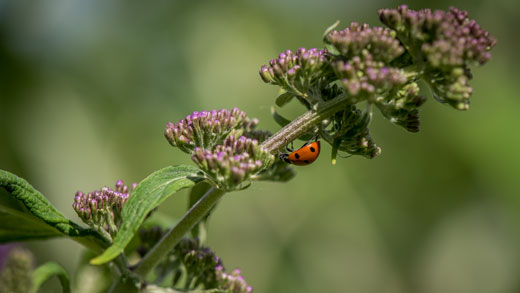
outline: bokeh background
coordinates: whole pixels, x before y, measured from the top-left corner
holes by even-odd
[[[458,7],[465,10],[499,40],[490,63],[474,70],[474,93],[469,111],[460,112],[430,99],[422,110],[422,130],[417,134],[408,133],[376,115],[371,129],[375,140],[383,149],[382,155],[372,160],[356,157],[340,160],[336,166],[330,164],[330,147],[324,145],[320,159],[309,167],[297,168],[297,176],[287,184],[257,183],[245,191],[227,194],[212,216],[208,241],[228,269],[239,267],[256,292],[288,292],[495,293],[520,291],[520,135],[519,94],[520,6],[516,0],[472,1],[416,1],[407,4],[413,9]],[[191,111],[238,107],[261,120],[261,127],[274,131],[279,129],[269,116],[278,88],[262,83],[257,70],[283,50],[301,47],[320,47],[322,31],[339,18],[343,27],[354,21],[378,25],[377,8],[392,8],[403,2],[383,1],[209,1],[1,1],[0,6],[0,167],[26,178],[67,216],[79,222],[71,207],[74,193],[113,184],[118,178],[137,182],[155,170],[174,164],[192,164],[189,157],[169,145],[162,135],[166,121],[177,121]],[[40,263],[54,259],[73,272],[83,247],[66,239],[26,243]],[[186,210],[186,191],[168,199],[159,212],[177,219]],[[295,117],[304,110],[296,104],[279,111],[286,116]],[[41,292],[54,292],[59,286],[54,279]]]

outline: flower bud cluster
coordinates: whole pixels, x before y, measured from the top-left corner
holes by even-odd
[[[74,199],[73,208],[81,219],[87,224],[99,230],[103,229],[108,232],[113,236],[117,231],[117,227],[121,221],[121,212],[131,193],[136,187],[138,183],[133,183],[131,187],[126,186],[122,180],[118,180],[115,185],[114,189],[108,187],[104,187],[99,190],[95,190],[89,193],[77,192]]]
[[[406,39],[415,41],[426,57],[432,67],[471,65],[473,63],[485,64],[491,57],[490,50],[496,43],[496,39],[478,25],[475,20],[468,19],[468,12],[451,7],[449,11],[436,10],[434,11],[427,9],[416,11],[409,9],[406,5],[402,5],[395,9],[383,9],[379,10],[379,15],[382,22],[391,28],[404,35]]]
[[[403,127],[410,132],[418,132],[420,124],[418,107],[422,105],[427,99],[423,96],[419,95],[419,85],[415,82],[411,82],[404,86],[397,92],[396,97],[387,101],[382,101],[376,104],[376,105],[384,116],[392,122]]]
[[[222,266],[222,262],[219,257],[214,254],[209,248],[200,246],[198,239],[188,239],[186,238],[181,240],[174,250],[175,255],[185,267],[186,271],[186,276],[188,280],[196,280],[192,287],[196,288],[202,284],[204,288],[220,288],[220,285],[217,279],[216,267]]]
[[[347,61],[339,60],[334,63],[334,68],[344,87],[348,94],[358,101],[368,99],[369,102],[375,102],[375,98],[379,96],[384,95],[394,88],[406,84],[407,78],[403,70],[396,68],[386,66],[384,62],[374,60],[371,54],[365,51],[361,56],[355,56]]]
[[[291,50],[287,50],[283,53],[280,53],[279,58],[270,60],[269,66],[265,65],[260,68],[260,76],[264,82],[281,86],[287,91],[299,96],[306,96],[313,85],[315,85],[320,79],[324,78],[327,72],[329,64],[327,58],[328,50],[319,50],[315,48],[310,49],[300,48],[294,54]]]
[[[467,81],[472,77],[467,66],[478,64],[482,65],[488,61],[491,57],[490,51],[496,43],[496,39],[478,25],[475,20],[469,20],[467,12],[453,7],[448,11],[426,9],[417,11],[409,9],[405,4],[395,9],[383,9],[378,12],[382,22],[397,32],[397,36],[409,49],[410,54],[417,63],[426,60],[424,71],[425,80],[432,88],[437,99],[442,102],[446,102],[458,110],[466,110],[469,106],[469,100],[472,90]]]
[[[177,266],[174,270],[174,275],[173,286],[177,286],[180,280],[184,279],[185,285],[185,289],[198,288],[222,290],[226,292],[252,292],[252,287],[248,286],[243,277],[238,269],[234,270],[232,274],[227,274],[220,258],[209,248],[201,246],[198,239],[193,239],[183,238],[175,247],[172,252],[172,256],[184,266],[184,270]],[[182,274],[186,274],[184,278],[181,278]]]
[[[20,292],[34,292],[33,284],[34,280],[33,273],[35,262],[34,255],[27,249],[22,247],[18,244],[3,244],[0,247],[0,292],[13,292],[11,293]]]
[[[469,69],[460,67],[455,67],[448,72],[430,72],[426,74],[427,79],[425,81],[431,88],[435,99],[443,103],[447,103],[451,106],[459,110],[467,110],[469,107],[470,100],[469,100],[473,90],[469,85],[469,80],[472,78]]]
[[[212,149],[223,142],[227,136],[231,135],[240,136],[246,131],[252,131],[258,123],[258,119],[252,119],[246,116],[245,112],[241,111],[237,108],[234,108],[230,111],[226,109],[198,112],[194,112],[190,115],[176,123],[168,122],[166,126],[165,136],[171,145],[177,147],[183,151],[191,154],[195,148]]]
[[[338,150],[371,158],[376,156],[382,151],[374,143],[370,135],[368,127],[370,121],[372,105],[378,108],[387,119],[411,132],[419,131],[419,108],[425,101],[425,97],[419,95],[418,80],[423,80],[432,90],[434,98],[455,108],[463,110],[468,108],[472,88],[467,84],[471,77],[469,65],[484,64],[491,58],[490,51],[496,44],[495,38],[477,24],[475,20],[469,20],[467,12],[455,8],[445,11],[427,9],[418,11],[410,10],[405,4],[395,9],[379,9],[380,20],[389,28],[372,27],[367,24],[351,23],[349,27],[342,30],[327,29],[324,38],[326,50],[321,51],[318,68],[305,73],[304,78],[298,79],[297,55],[289,51],[281,54],[279,59],[271,60],[270,67],[264,65],[259,72],[264,82],[280,85],[287,92],[277,97],[276,104],[281,107],[290,102],[294,96],[308,108],[319,112],[321,104],[324,110],[336,103],[329,103],[336,99],[338,107],[334,109],[334,115],[327,114],[329,118],[322,120],[319,129],[320,136],[333,146],[333,163]],[[311,84],[316,81],[312,87],[304,87],[308,96],[299,95],[298,91],[301,85]],[[355,105],[365,101],[368,105],[366,113],[359,111]]]
[[[343,30],[339,31],[334,30],[325,37],[325,42],[332,45],[338,51],[342,58],[348,60],[354,57],[363,55],[368,51],[374,60],[380,61],[388,63],[399,56],[404,53],[404,49],[400,44],[399,40],[395,38],[395,31],[386,28],[378,27],[371,27],[367,24],[360,25],[354,21],[351,25]]]
[[[238,138],[232,135],[224,141],[222,145],[218,145],[212,150],[204,150],[201,148],[195,148],[191,159],[203,170],[207,173],[220,189],[229,191],[240,187],[240,183],[249,180],[251,176],[263,170],[274,161],[274,156],[264,148],[260,146],[257,140],[242,136]]]
[[[360,155],[369,158],[373,158],[377,156],[381,153],[381,148],[377,146],[371,137],[368,126],[370,122],[370,113],[365,113],[355,107],[355,105],[349,105],[344,111],[337,113],[333,119],[333,126],[331,130],[323,130],[326,134],[325,138],[334,146],[332,147],[353,155]]]
[[[153,226],[147,229],[143,228],[139,229],[138,234],[140,240],[140,244],[137,248],[136,252],[143,258],[162,237],[164,233],[163,229],[159,226]]]
[[[217,280],[220,285],[220,287],[228,292],[239,293],[248,293],[253,292],[253,288],[247,284],[244,278],[241,274],[241,269],[236,269],[230,274],[225,273],[222,266],[217,266],[216,269]]]
[[[257,129],[258,119],[247,117],[245,112],[235,108],[230,111],[225,109],[209,111],[195,112],[175,124],[170,122],[166,125],[165,136],[172,146],[178,147],[185,152],[192,155],[192,160],[205,172],[209,179],[217,188],[228,191],[239,189],[244,187],[242,183],[251,179],[272,180],[292,178],[288,175],[291,170],[276,168],[270,168],[275,158],[265,148],[260,147],[260,143],[270,136],[271,132]],[[267,169],[271,170],[267,176],[254,176]]]

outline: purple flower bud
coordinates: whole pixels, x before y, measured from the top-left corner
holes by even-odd
[[[326,42],[334,46],[345,58],[350,59],[355,56],[361,56],[364,51],[366,51],[372,55],[375,60],[382,61],[387,63],[399,56],[404,52],[404,48],[400,44],[399,40],[395,38],[395,33],[391,30],[378,27],[371,28],[368,24],[359,25],[358,23],[353,22],[350,26],[341,31],[332,31],[325,39]]]
[[[115,185],[116,189],[118,189],[122,188],[122,187],[124,184],[122,180],[118,180]]]
[[[98,190],[86,194],[82,192],[77,192],[74,199],[73,208],[82,220],[93,227],[109,227],[107,220],[106,215],[110,215],[113,222],[117,224],[120,223],[119,216],[124,205],[130,195],[128,186],[124,185],[123,180],[118,180],[115,185],[114,189],[105,186]],[[111,234],[116,232],[107,229]],[[135,188],[136,184],[134,183],[132,190]]]
[[[264,82],[279,85],[288,91],[298,90],[295,94],[301,95],[309,90],[309,86],[316,84],[322,76],[322,72],[329,66],[324,55],[328,53],[326,50],[318,51],[316,48],[307,50],[304,48],[299,48],[294,54],[291,50],[287,50],[279,55],[279,58],[269,62],[270,67],[265,65],[261,67],[260,73]],[[293,78],[297,75],[303,78]]]
[[[212,149],[215,145],[223,140],[232,133],[240,135],[246,132],[251,132],[256,127],[258,120],[247,117],[245,113],[237,108],[235,108],[230,111],[225,109],[199,112],[194,112],[189,119],[184,119],[175,124],[168,123],[165,132],[165,136],[171,145],[179,147],[183,152],[192,153],[196,147],[200,147],[204,149]]]
[[[97,206],[98,208],[97,201],[98,200],[92,199],[90,202],[90,208],[93,213],[96,213],[97,211]]]

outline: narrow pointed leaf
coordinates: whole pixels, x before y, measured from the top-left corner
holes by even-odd
[[[294,94],[290,92],[286,92],[277,97],[277,98],[275,102],[277,106],[282,107],[288,103],[293,99],[294,95]]]
[[[105,244],[98,234],[94,230],[81,228],[79,225],[68,219],[60,212],[37,190],[24,179],[4,170],[0,170],[0,187],[2,187],[16,199],[20,201],[27,209],[27,213],[41,221],[40,224],[47,225],[46,234],[52,229],[64,236],[66,236],[92,249],[99,251]],[[10,222],[12,224],[12,220],[5,222],[0,222],[0,230],[6,230]],[[2,211],[4,217],[8,214],[14,212],[9,208],[5,207]],[[9,237],[15,236],[6,234],[5,239],[0,233],[0,242],[7,242]],[[31,217],[24,217],[20,215],[24,212],[13,213],[13,216],[19,219],[22,217],[26,220]]]
[[[271,113],[275,122],[279,124],[282,128],[283,127],[290,123],[291,121],[288,119],[284,117],[277,113],[275,108],[273,107],[271,107]]]
[[[108,262],[118,256],[124,249],[145,219],[146,215],[171,195],[182,189],[193,186],[204,179],[204,173],[196,167],[179,165],[180,166],[172,166],[164,168],[153,173],[138,184],[137,188],[133,191],[131,196],[126,203],[122,211],[122,224],[111,246],[102,254],[91,260],[91,264],[102,264]]]
[[[40,266],[33,271],[32,280],[33,284],[33,288],[32,292],[37,292],[40,287],[48,280],[55,276],[58,277],[62,287],[62,292],[67,293],[71,292],[71,288],[70,283],[69,276],[63,267],[58,264],[54,262],[49,262]]]
[[[337,20],[337,21],[327,28],[324,32],[322,36],[322,38],[326,43],[326,38],[330,33],[331,32],[340,24],[340,20]]]
[[[277,113],[274,107],[271,107],[271,113],[275,122],[279,124],[282,128],[283,127],[290,123],[291,121]],[[306,134],[305,134],[298,138],[299,139],[304,141],[308,141],[313,139],[314,138],[314,134],[310,133]]]
[[[332,165],[336,165],[338,150],[339,147],[341,143],[341,139],[335,139],[332,148],[331,155],[331,159]]]

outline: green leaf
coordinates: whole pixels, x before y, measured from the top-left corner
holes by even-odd
[[[293,93],[289,92],[286,92],[277,97],[277,98],[275,102],[277,106],[282,107],[291,101],[295,95]]]
[[[63,267],[58,264],[54,262],[47,262],[34,270],[32,276],[33,288],[32,292],[37,292],[40,287],[47,281],[52,277],[57,276],[61,284],[62,288],[62,292],[68,293],[71,292],[70,282],[68,274]]]
[[[271,113],[275,122],[279,124],[282,128],[291,122],[289,119],[287,119],[276,112],[276,109],[273,107],[271,107]]]
[[[333,145],[332,144],[331,159],[332,165],[336,165],[338,150],[341,143],[341,139],[335,139]]]
[[[203,181],[192,187],[189,197],[188,209],[192,207],[205,193],[209,191],[212,186],[207,182]],[[216,207],[214,206],[202,220],[196,225],[195,225],[191,231],[192,236],[200,239],[201,243],[205,243],[206,233],[206,223],[212,210]]]
[[[196,202],[200,200],[200,198],[213,186],[208,183],[209,182],[203,181],[194,186],[190,191],[189,197],[188,208],[188,209],[192,207]]]
[[[337,21],[327,28],[324,32],[322,36],[322,40],[323,38],[324,42],[326,42],[326,38],[330,33],[331,32],[340,24],[340,20],[337,20]]]
[[[113,259],[119,255],[130,241],[138,229],[145,219],[146,215],[171,195],[179,190],[193,186],[205,178],[204,173],[196,167],[179,165],[180,166],[172,166],[164,168],[153,173],[138,184],[137,188],[133,191],[131,196],[126,203],[122,211],[122,224],[111,246],[102,254],[91,260],[91,264],[103,264]]]
[[[28,213],[24,213],[4,206],[0,206],[0,243],[23,241],[37,239],[43,239],[63,236],[61,233],[49,225]]]
[[[279,124],[282,128],[283,127],[290,123],[291,121],[277,113],[274,107],[271,107],[271,113],[275,122]],[[313,139],[314,138],[314,134],[312,133],[307,133],[298,138],[299,139],[304,141],[308,141]]]
[[[15,198],[21,202],[27,210],[27,213],[35,217],[40,221],[39,225],[47,225],[47,229],[38,236],[45,236],[52,237],[50,230],[56,230],[55,236],[66,236],[94,250],[100,251],[102,247],[106,245],[100,236],[94,230],[82,228],[77,224],[68,219],[60,212],[38,191],[25,180],[5,170],[0,170],[0,185]],[[17,219],[28,221],[29,217],[22,216],[24,213],[4,207],[1,212],[3,217],[7,217],[8,214]],[[22,237],[17,239],[21,241],[23,237],[21,234],[15,235],[17,232],[0,234],[0,242],[8,242],[10,238],[17,237]],[[15,224],[14,219],[4,222],[0,222],[0,230],[5,230],[9,229],[9,225]],[[25,231],[34,235],[35,232],[33,228],[32,231]],[[31,235],[27,235],[27,239],[31,239]],[[21,229],[27,229],[27,226]]]

